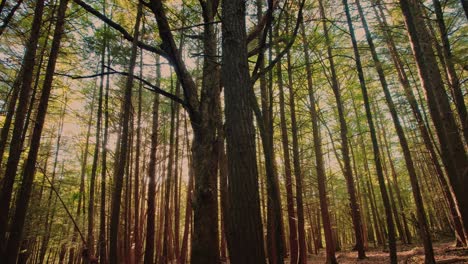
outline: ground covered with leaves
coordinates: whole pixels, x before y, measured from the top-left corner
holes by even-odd
[[[453,243],[446,242],[442,243],[435,243],[434,248],[437,264],[468,263],[468,248],[458,248],[454,247]],[[337,259],[340,264],[346,264],[357,263],[361,264],[390,263],[388,252],[384,251],[380,248],[373,248],[366,251],[367,258],[363,260],[357,260],[356,256],[356,252],[346,251],[337,252]],[[398,247],[398,259],[399,263],[414,264],[424,263],[424,252],[422,246],[414,244],[412,245],[403,245]],[[323,250],[317,255],[313,255],[309,258],[308,263],[325,263],[325,251]]]

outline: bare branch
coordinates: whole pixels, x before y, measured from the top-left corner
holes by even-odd
[[[130,41],[133,41],[133,36],[119,24],[115,22],[89,5],[83,1],[81,0],[74,0],[75,3],[79,5],[84,9],[98,18],[107,24],[111,27],[118,31],[122,34],[124,38]],[[140,41],[137,42],[138,47],[139,47],[145,50],[158,54],[163,57],[167,59],[168,59],[168,54],[162,49],[158,47],[149,45],[144,43]]]
[[[164,90],[159,87],[140,77],[136,75],[133,75],[133,78],[140,81],[145,85],[144,88],[150,91],[157,93],[170,99],[180,104],[185,108],[189,107],[188,106],[184,100],[173,94]],[[56,75],[72,78],[70,79],[84,79],[95,78],[100,76],[116,74],[127,76],[130,74],[127,72],[117,71],[111,68],[112,67],[105,66],[105,68],[107,68],[111,71],[88,75],[81,76],[79,75],[71,75],[63,73],[56,73]]]

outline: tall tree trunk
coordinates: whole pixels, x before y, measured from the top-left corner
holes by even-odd
[[[195,183],[193,204],[194,216],[191,257],[192,263],[219,263],[218,228],[217,183],[216,179],[218,160],[216,134],[216,125],[217,121],[216,114],[220,91],[219,78],[219,64],[216,60],[217,56],[217,37],[215,29],[214,20],[219,1],[210,0],[201,2],[204,22],[203,43],[203,53],[205,58],[203,68],[203,76],[201,92],[202,96],[198,99],[198,90],[193,78],[189,73],[173,37],[165,11],[161,0],[150,0],[150,7],[158,23],[159,34],[164,44],[164,51],[169,54],[167,57],[175,67],[174,67],[184,92],[184,102],[190,116],[194,136],[192,148]]]
[[[437,173],[438,178],[442,185],[445,197],[449,205],[450,212],[454,223],[455,231],[457,238],[461,243],[466,245],[466,237],[457,206],[454,200],[453,193],[445,177],[429,132],[424,121],[423,115],[421,111],[415,96],[411,88],[409,79],[404,69],[403,63],[397,51],[397,49],[390,31],[389,26],[382,9],[380,5],[373,5],[373,9],[380,26],[383,28],[384,37],[394,65],[397,70],[399,81],[404,90],[406,98],[410,106],[417,123],[421,135],[426,148],[428,151],[434,167]],[[379,9],[375,8],[378,6]]]
[[[363,96],[367,120],[371,137],[374,155],[374,160],[381,194],[385,212],[388,231],[388,238],[390,254],[390,260],[392,264],[397,262],[396,242],[395,235],[395,227],[391,212],[391,206],[383,173],[380,152],[371,111],[368,93],[365,81],[359,52],[350,12],[347,0],[343,0],[348,26],[350,32],[359,80]]]
[[[169,240],[169,236],[173,231],[170,225],[171,218],[170,205],[171,189],[172,185],[173,177],[175,177],[173,168],[174,166],[174,151],[175,147],[174,143],[175,139],[175,130],[176,126],[175,122],[176,108],[176,104],[173,100],[171,103],[170,121],[169,144],[169,150],[167,164],[167,172],[164,183],[165,184],[164,205],[164,218],[163,245],[163,249],[161,258],[160,263],[166,263],[172,261],[170,251],[172,246]],[[176,94],[179,86],[177,82],[176,86],[177,86],[175,94]],[[171,84],[172,86],[172,79]]]
[[[21,156],[22,148],[22,142],[21,137],[25,121],[25,117],[27,112],[27,106],[29,101],[33,76],[33,72],[36,60],[35,57],[40,34],[40,30],[42,22],[42,18],[44,7],[44,0],[38,0],[36,3],[30,36],[28,41],[27,41],[25,53],[23,60],[23,70],[22,83],[19,96],[18,103],[15,115],[15,119],[9,154],[5,172],[3,179],[3,184],[0,196],[0,224],[0,249],[4,255],[6,237],[5,237],[8,224],[9,209],[12,195],[13,187],[19,161]]]
[[[435,263],[434,253],[432,246],[432,242],[428,225],[419,183],[410,150],[409,145],[402,126],[399,120],[395,105],[391,96],[383,68],[378,55],[362,8],[359,0],[355,0],[358,10],[365,32],[366,37],[379,78],[380,83],[383,89],[388,108],[389,108],[397,135],[402,149],[411,184],[413,196],[415,202],[419,228],[418,231],[424,246],[425,258],[425,263]]]
[[[442,42],[442,48],[445,61],[446,69],[449,79],[448,77],[449,86],[450,86],[453,98],[461,123],[464,137],[466,143],[468,144],[468,115],[460,82],[459,78],[457,75],[453,59],[450,41],[449,42],[448,34],[443,15],[441,4],[439,0],[433,0],[434,10],[435,10],[436,18],[437,23]],[[462,0],[465,2],[467,0]]]
[[[109,122],[109,88],[110,84],[109,79],[109,74],[106,77],[106,82],[104,98],[104,122],[103,137],[101,149],[102,149],[101,168],[101,175],[100,214],[100,223],[99,232],[98,247],[99,257],[100,263],[105,264],[108,262],[107,250],[106,221],[106,211],[107,213],[106,202],[107,168],[107,148],[108,144]],[[110,66],[110,55],[108,41],[109,40],[105,39],[104,44],[105,48],[104,51],[107,51],[107,62]],[[101,70],[104,72],[104,66]],[[107,31],[107,27],[105,27],[105,31]]]
[[[328,31],[327,20],[324,9],[323,2],[319,1],[320,14],[322,20],[324,35],[327,46],[327,53],[331,75],[331,80],[332,88],[335,98],[337,107],[340,126],[340,133],[342,157],[344,166],[343,171],[345,178],[349,197],[356,242],[355,248],[358,252],[358,258],[362,259],[366,257],[364,248],[363,239],[362,224],[359,205],[357,202],[356,193],[353,176],[351,168],[351,163],[349,151],[349,144],[347,135],[348,128],[347,126],[341,93],[335,68],[331,43]]]
[[[87,245],[90,255],[94,255],[94,216],[95,214],[94,209],[96,201],[95,200],[95,187],[96,177],[99,159],[101,132],[102,115],[102,111],[104,91],[104,77],[100,77],[100,81],[98,99],[98,104],[96,120],[95,144],[92,167],[91,171],[89,189],[88,217],[88,228]],[[104,73],[105,67],[104,62],[105,64],[106,44],[102,42],[101,59],[101,73]]]
[[[295,95],[293,87],[293,78],[290,51],[287,54],[287,66],[288,80],[289,102],[290,110],[291,126],[292,138],[293,160],[294,171],[296,186],[296,199],[297,221],[298,236],[299,256],[298,263],[303,264],[307,263],[307,253],[305,237],[304,218],[303,198],[302,175],[299,153],[299,149],[298,130],[297,126],[295,100]]]
[[[122,129],[120,145],[117,146],[120,150],[120,153],[116,161],[117,165],[117,169],[114,178],[114,187],[112,195],[110,229],[110,238],[109,259],[110,263],[119,263],[119,253],[118,249],[119,231],[120,215],[121,199],[124,175],[127,162],[127,152],[129,137],[130,116],[132,100],[132,90],[134,79],[134,71],[137,54],[137,42],[139,37],[140,23],[142,12],[142,3],[139,1],[138,8],[137,17],[134,29],[134,33],[128,70],[129,74],[126,81],[124,99],[122,103]]]
[[[319,119],[316,105],[317,103],[313,89],[312,72],[307,40],[305,34],[304,23],[301,27],[306,65],[307,81],[309,98],[311,106],[310,107],[310,112],[312,121],[314,146],[316,164],[317,180],[319,193],[320,207],[324,230],[326,243],[326,253],[327,258],[326,263],[333,264],[338,263],[335,256],[335,245],[333,241],[330,218],[328,206],[326,184],[326,175],[323,157],[322,142],[319,125]]]
[[[136,146],[135,154],[134,177],[134,225],[133,229],[134,249],[134,262],[138,264],[141,256],[140,233],[140,194],[140,172],[141,140],[141,128],[142,106],[142,94],[143,84],[140,80],[138,90],[138,99],[137,118],[136,139],[135,148]],[[143,51],[144,50],[140,49],[140,54],[142,54],[140,57],[140,78],[142,78],[143,73]]]
[[[184,231],[182,239],[179,261],[178,264],[185,264],[188,253],[188,237],[189,235],[192,216],[192,208],[191,204],[193,189],[193,171],[192,158],[189,153],[188,158],[188,177],[186,202],[185,210]],[[188,151],[190,148],[186,118],[184,118],[184,127],[186,143],[185,142]],[[222,185],[222,179],[220,176],[221,184]],[[226,207],[221,206],[222,210]],[[224,188],[221,185],[220,189]],[[224,145],[224,139],[223,142]],[[221,200],[222,202],[222,197]]]
[[[225,92],[225,106],[228,171],[229,220],[227,224],[227,238],[231,264],[260,264],[265,263],[265,257],[262,226],[261,222],[258,177],[255,148],[255,132],[252,111],[249,103],[248,96],[252,88],[248,65],[246,28],[245,19],[246,4],[244,0],[222,1],[223,61],[222,76]]]
[[[262,140],[262,144],[265,162],[267,193],[267,240],[268,260],[270,264],[282,264],[284,261],[285,252],[283,218],[281,204],[281,199],[278,180],[278,174],[274,149],[272,108],[273,100],[270,100],[273,81],[271,77],[267,86],[265,75],[261,75],[260,80],[261,106],[261,113],[258,108],[254,110],[259,128],[259,130]],[[263,16],[261,0],[257,0],[257,23],[261,23]],[[265,61],[262,53],[260,60],[259,70],[263,72]],[[254,103],[254,108],[258,107],[255,96],[252,92],[251,96]]]
[[[415,56],[421,82],[426,92],[426,96],[431,116],[436,130],[442,153],[441,157],[448,173],[447,173],[457,201],[465,230],[468,230],[468,197],[465,193],[464,186],[468,186],[468,159],[463,142],[457,127],[442,80],[441,74],[437,66],[437,61],[431,46],[429,34],[422,17],[420,3],[414,0],[400,0],[399,2],[404,16],[414,56]]]
[[[42,133],[48,106],[56,63],[59,53],[61,40],[64,32],[65,16],[67,8],[68,0],[61,0],[58,9],[57,18],[52,45],[47,66],[41,97],[39,102],[35,125],[33,131],[27,160],[23,171],[22,182],[16,202],[16,207],[12,223],[14,223],[11,228],[5,252],[5,263],[16,263],[16,259],[20,248],[27,209],[29,204],[35,172],[37,158],[41,140]]]
[[[154,95],[152,110],[152,117],[151,140],[150,157],[148,169],[148,188],[147,211],[147,217],[146,246],[144,256],[144,264],[150,264],[154,263],[154,253],[155,231],[155,217],[156,207],[155,203],[156,195],[156,157],[158,142],[158,134],[159,126],[158,128],[159,118],[159,94]],[[157,57],[157,75],[156,77],[157,83],[155,84],[159,86],[160,75],[161,76],[159,61],[159,57]]]
[[[281,133],[282,141],[284,163],[285,183],[286,187],[287,209],[288,214],[289,234],[290,258],[290,263],[297,263],[298,257],[298,243],[297,232],[296,219],[294,207],[292,174],[291,167],[290,155],[289,150],[289,144],[287,128],[285,106],[284,90],[281,63],[277,63],[276,67],[277,81],[279,89],[280,118]],[[279,47],[277,47],[276,53],[279,54]],[[279,37],[279,32],[277,32],[277,37]]]

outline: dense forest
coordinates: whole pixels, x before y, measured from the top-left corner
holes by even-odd
[[[200,264],[413,263],[468,263],[468,14],[468,0],[49,0],[0,0],[0,263],[91,263]]]

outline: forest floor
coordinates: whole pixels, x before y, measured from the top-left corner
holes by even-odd
[[[453,242],[446,242],[440,243],[434,243],[434,250],[436,258],[436,262],[439,264],[451,264],[468,263],[468,248],[457,248],[453,246]],[[390,263],[389,258],[389,254],[377,248],[373,248],[366,251],[367,258],[363,260],[357,260],[357,253],[350,251],[341,251],[336,253],[338,263],[345,264],[357,263],[362,264]],[[414,244],[412,245],[399,245],[398,250],[398,263],[407,264],[415,264],[424,263],[424,252],[422,246]],[[313,264],[317,263],[318,264],[325,263],[325,251],[322,249],[318,255],[313,255],[308,259],[308,263]]]

